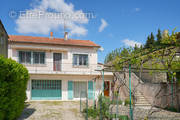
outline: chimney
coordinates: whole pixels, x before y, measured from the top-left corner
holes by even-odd
[[[68,40],[68,32],[65,32],[64,35],[64,40]]]
[[[50,32],[50,39],[53,39],[53,32]]]

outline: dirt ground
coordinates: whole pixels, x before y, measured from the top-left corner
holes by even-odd
[[[36,102],[29,102],[26,104],[26,108],[24,110],[22,114],[18,120],[84,120],[84,118],[82,114],[81,115],[79,108],[80,110],[79,102],[74,102],[74,101],[69,102],[57,101],[40,101]]]

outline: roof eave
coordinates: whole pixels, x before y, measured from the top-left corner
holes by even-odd
[[[24,43],[37,44],[42,44],[55,45],[60,45],[71,46],[75,46],[88,47],[93,47],[100,48],[100,46],[95,46],[83,45],[79,45],[67,44],[63,44],[49,43],[42,43],[34,42],[30,42],[18,41],[8,40],[9,42],[20,43]]]

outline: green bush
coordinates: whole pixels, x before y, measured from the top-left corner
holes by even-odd
[[[128,98],[126,99],[125,100],[125,104],[126,106],[130,104],[130,99]],[[133,100],[131,98],[131,104],[133,104]]]
[[[118,100],[112,100],[111,103],[112,104],[116,105],[118,101],[118,104],[121,105],[123,101],[121,100],[116,101]]]
[[[116,114],[112,114],[108,117],[110,118],[108,119],[119,118],[119,120],[129,120],[128,115],[120,115],[116,116]]]
[[[99,116],[99,112],[98,109],[94,109],[93,105],[92,107],[88,108],[89,109],[84,109],[83,112],[87,114],[87,110],[88,112],[88,117],[90,117],[94,119],[97,118],[98,114]]]
[[[11,59],[3,58],[5,57],[0,56],[0,120],[13,120],[19,117],[22,112],[24,108],[24,103],[26,99],[26,92],[27,82],[29,78],[28,70],[22,65]]]
[[[178,110],[174,107],[167,107],[164,109],[172,112],[178,112]]]

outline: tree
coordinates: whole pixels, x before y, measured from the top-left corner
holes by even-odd
[[[145,48],[152,48],[155,42],[155,38],[152,32],[151,31],[151,35],[147,37],[147,42],[146,40]]]
[[[156,36],[157,38],[156,45],[160,46],[159,45],[161,44],[162,38],[161,30],[159,29],[158,28],[158,32]]]

